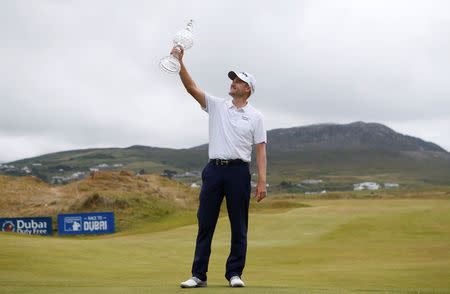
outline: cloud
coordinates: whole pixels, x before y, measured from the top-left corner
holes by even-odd
[[[449,117],[450,71],[450,4],[444,1],[285,1],[280,3],[269,1],[200,1],[178,2],[140,1],[44,1],[36,3],[21,1],[0,3],[0,141],[0,162],[66,149],[100,146],[127,146],[135,144],[181,148],[204,144],[207,140],[207,116],[185,91],[178,77],[159,72],[158,60],[170,51],[172,37],[190,18],[194,18],[194,47],[185,52],[185,62],[197,85],[209,93],[226,98],[230,82],[225,74],[231,69],[242,69],[253,73],[257,80],[256,95],[249,101],[264,113],[268,129],[324,122],[347,122],[359,120],[384,123],[398,131],[430,140],[450,150]]]

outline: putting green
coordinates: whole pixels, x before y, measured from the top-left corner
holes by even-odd
[[[268,213],[264,210],[250,215],[247,263],[243,278],[248,287],[232,291],[252,293],[450,293],[450,201],[434,199],[401,200],[350,200],[308,201],[309,207]],[[228,217],[222,217],[219,221],[214,238],[208,276],[208,287],[204,289],[181,289],[178,284],[189,277],[195,243],[196,225],[190,225],[164,231],[131,233],[92,237],[50,237],[26,236],[7,233],[0,233],[0,293],[179,293],[189,291],[207,293],[229,293],[224,274],[230,239]]]

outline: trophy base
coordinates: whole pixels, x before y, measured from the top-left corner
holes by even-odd
[[[180,64],[178,60],[178,59],[171,55],[166,57],[165,57],[160,60],[160,69],[165,72],[172,74],[176,74],[180,72],[181,65]]]

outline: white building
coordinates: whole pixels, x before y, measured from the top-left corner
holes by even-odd
[[[399,184],[397,183],[384,183],[384,188],[394,188],[399,187]]]
[[[376,190],[380,189],[380,185],[374,182],[364,182],[362,183],[354,184],[354,191],[367,190]]]
[[[323,183],[323,180],[320,179],[316,180],[312,179],[309,179],[301,181],[301,184],[316,184]]]
[[[312,195],[317,194],[321,193],[319,194],[324,194],[328,192],[325,190],[323,190],[319,192],[318,191],[306,192],[303,194],[308,195]]]
[[[15,166],[11,165],[4,165],[0,164],[0,169],[15,169]]]
[[[65,178],[60,176],[54,176],[53,178],[52,176],[51,184],[65,184],[67,182]]]
[[[69,177],[65,179],[69,180],[74,180],[83,179],[87,177],[85,172],[75,172],[77,173],[74,173]]]

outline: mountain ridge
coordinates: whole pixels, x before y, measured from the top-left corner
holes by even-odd
[[[296,127],[272,129],[267,131],[268,144],[267,145],[268,151],[278,150],[279,151],[299,151],[316,149],[321,150],[346,149],[376,149],[402,151],[417,152],[424,151],[441,152],[450,154],[447,150],[433,142],[429,142],[417,137],[406,135],[396,132],[392,129],[380,123],[367,123],[360,121],[346,124],[330,123],[322,123]],[[117,147],[93,148],[79,149],[60,151],[3,163],[3,165],[12,164],[26,160],[36,159],[55,155],[72,154],[109,150],[136,150],[157,152],[174,151],[208,151],[208,143],[187,148],[174,148],[138,145],[133,145],[121,148]],[[382,136],[389,136],[390,140],[386,139],[376,142]],[[376,135],[374,140],[369,137],[374,135]]]
[[[367,123],[359,121],[347,124],[335,124],[331,123],[319,124],[289,128],[275,129],[268,131],[268,137],[272,139],[267,146],[272,145],[271,148],[278,148],[282,150],[300,150],[316,148],[328,150],[332,149],[359,148],[379,149],[401,151],[428,151],[447,152],[445,149],[432,142],[427,142],[417,137],[401,134],[382,124],[376,123]]]
[[[406,135],[396,132],[392,129],[380,123],[367,123],[360,121],[347,124],[327,123],[316,124],[287,128],[278,128],[267,131],[268,142],[267,146],[268,150],[297,151],[317,149],[324,150],[361,148],[366,149],[377,149],[401,151],[424,151],[443,152],[448,153],[446,150],[435,143],[425,141],[417,137]],[[202,144],[188,149],[199,150],[207,150],[208,144]]]
[[[404,181],[436,185],[450,185],[450,180],[447,176],[450,172],[450,153],[436,144],[414,137],[400,134],[381,124],[373,123],[356,122],[349,124],[323,124],[272,130],[268,131],[267,160],[267,180],[272,183],[291,181],[295,182],[319,176],[325,177],[346,177],[347,182],[352,177],[360,177],[364,175],[365,179],[377,178],[392,181],[400,176]],[[90,171],[97,170],[115,172],[126,170],[141,174],[154,173],[175,175],[187,184],[198,184],[202,181],[198,175],[208,161],[208,143],[190,148],[176,149],[135,145],[124,148],[93,148],[58,152],[16,161],[0,166],[0,174],[19,176],[33,175],[42,179],[48,183],[67,183],[88,175]],[[252,174],[256,175],[255,155],[253,152],[250,166]]]

